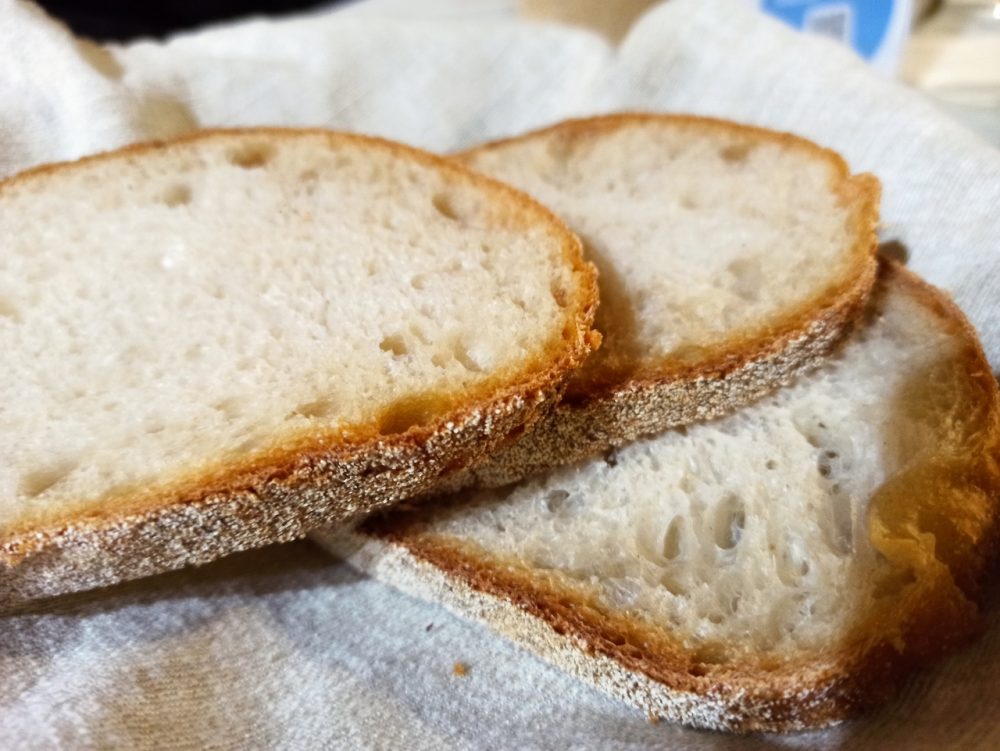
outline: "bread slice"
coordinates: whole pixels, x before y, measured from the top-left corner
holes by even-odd
[[[874,281],[879,184],[871,175],[852,175],[839,155],[794,136],[716,120],[682,116],[625,114],[571,121],[514,139],[490,144],[458,156],[466,164],[528,192],[558,213],[584,241],[585,252],[600,270],[601,301],[596,326],[605,339],[601,348],[572,379],[563,404],[527,436],[454,484],[498,486],[671,427],[730,413],[819,363],[863,305]]]
[[[590,350],[597,284],[575,238],[554,216],[522,194],[441,158],[386,141],[330,132],[264,129],[210,132],[32,171],[0,184],[0,352],[0,604],[103,585],[302,535],[311,526],[343,520],[430,489],[441,476],[476,461],[512,430],[530,421],[559,396],[565,377]]]
[[[1000,408],[996,383],[969,323],[947,298],[903,269],[888,266],[868,312],[867,322],[823,368],[734,415],[636,442],[602,458],[563,468],[501,491],[482,490],[366,523],[352,539],[322,538],[360,568],[416,596],[440,601],[457,612],[481,620],[556,665],[657,717],[704,728],[741,731],[787,731],[828,725],[883,697],[909,668],[955,644],[974,630],[978,614],[971,597],[996,539],[1000,490]]]

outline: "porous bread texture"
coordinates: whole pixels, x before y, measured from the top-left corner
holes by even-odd
[[[431,155],[377,139],[318,131],[252,130],[215,132],[34,171],[0,184],[0,352],[0,457],[0,598],[44,594],[146,573],[305,533],[305,525],[341,519],[430,488],[440,475],[478,460],[503,435],[536,417],[589,349],[596,292],[593,269],[580,258],[579,244],[555,217],[520,193]],[[205,539],[187,541],[178,528],[200,530]]]
[[[971,328],[949,301],[905,271],[889,268],[863,325],[822,369],[732,416],[643,440],[596,460],[561,469],[505,490],[470,492],[430,510],[397,513],[362,528],[363,540],[351,560],[382,578],[486,621],[555,663],[656,715],[700,727],[734,730],[788,730],[827,725],[882,697],[904,670],[971,633],[977,609],[969,599],[995,541],[1000,491],[1000,410],[995,382]]]
[[[716,120],[683,116],[625,114],[565,122],[534,133],[474,149],[459,156],[466,164],[529,192],[557,212],[583,240],[586,254],[600,269],[601,304],[595,321],[604,343],[571,380],[565,402],[530,434],[453,484],[497,486],[670,427],[729,413],[819,363],[861,308],[874,282],[878,184],[871,175],[852,175],[839,155],[793,136]]]

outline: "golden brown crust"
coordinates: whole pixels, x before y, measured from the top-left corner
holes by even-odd
[[[616,342],[607,336],[596,363],[593,357],[570,381],[564,401],[521,440],[515,441],[477,469],[454,477],[448,489],[472,486],[491,487],[507,484],[560,464],[567,464],[662,430],[727,414],[769,392],[819,364],[861,312],[873,286],[876,274],[877,225],[880,184],[871,174],[852,175],[843,159],[836,153],[794,135],[704,117],[639,113],[624,113],[565,122],[518,137],[494,142],[456,155],[467,162],[480,152],[500,149],[509,144],[552,136],[579,139],[639,124],[654,123],[718,131],[744,138],[764,139],[806,153],[829,164],[837,178],[832,188],[850,208],[855,240],[849,252],[850,260],[841,275],[831,277],[826,288],[756,328],[735,331],[704,351],[694,363],[669,356],[653,361],[635,361],[615,355]]]
[[[728,646],[706,644],[693,651],[655,624],[602,607],[593,594],[563,577],[543,577],[516,561],[499,559],[458,540],[423,532],[428,513],[398,512],[362,525],[361,534],[386,554],[374,573],[416,594],[436,599],[466,615],[478,617],[563,668],[654,715],[700,727],[742,732],[799,730],[833,724],[863,708],[884,700],[909,671],[974,635],[980,620],[974,600],[979,582],[995,554],[1000,529],[1000,394],[973,328],[949,298],[893,262],[884,262],[881,278],[932,311],[960,347],[954,363],[970,400],[962,442],[951,455],[906,470],[879,490],[872,500],[870,524],[872,545],[900,570],[913,574],[898,596],[877,601],[840,641],[819,652],[791,659],[740,654],[737,659],[719,659]]]
[[[317,431],[277,437],[274,447],[239,464],[219,463],[147,488],[133,488],[83,512],[60,515],[5,530],[0,541],[0,608],[29,599],[110,584],[187,565],[203,563],[228,553],[303,536],[309,528],[348,520],[416,494],[430,493],[445,476],[482,460],[504,436],[534,421],[562,396],[566,376],[578,367],[600,339],[591,328],[597,303],[596,270],[583,259],[580,243],[554,215],[522,193],[440,157],[382,139],[319,130],[263,129],[205,131],[165,143],[141,144],[63,164],[41,166],[0,183],[0,200],[6,191],[97,162],[121,158],[128,159],[209,139],[318,137],[364,148],[382,149],[439,169],[450,178],[490,191],[498,204],[504,204],[510,219],[544,226],[560,243],[577,285],[564,305],[565,323],[541,349],[541,353],[514,372],[500,372],[463,393],[435,395],[432,409],[411,410],[406,404],[391,405],[367,423],[333,431]]]

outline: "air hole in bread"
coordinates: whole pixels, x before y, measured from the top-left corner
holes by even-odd
[[[777,463],[776,461],[772,459],[773,460],[768,460],[765,465],[766,469],[771,470],[773,470],[777,468]]]
[[[402,398],[393,403],[383,412],[379,421],[379,433],[385,436],[404,433],[412,428],[425,425],[432,421],[436,415],[442,414],[447,410],[448,406],[441,398],[434,395],[418,395]]]
[[[176,183],[167,188],[164,192],[161,200],[167,207],[175,207],[190,204],[192,200],[192,192],[189,185],[182,183]]]
[[[228,398],[216,402],[210,406],[214,409],[223,414],[226,419],[233,419],[242,415],[242,409],[239,400],[235,398]]]
[[[677,558],[681,552],[682,542],[682,538],[684,531],[684,521],[683,517],[675,516],[670,521],[664,534],[661,548],[663,557],[669,560],[673,560]]]
[[[158,420],[147,421],[144,427],[144,432],[148,435],[154,435],[162,432],[166,429],[166,425],[162,422]]]
[[[811,431],[803,432],[803,435],[809,445],[818,448],[821,444],[821,440],[815,433]]]
[[[724,161],[731,164],[745,162],[753,149],[753,145],[749,143],[730,144],[719,151],[719,155]]]
[[[446,367],[451,360],[452,359],[450,354],[439,351],[433,354],[431,358],[431,363],[436,367],[442,368]]]
[[[843,493],[838,483],[830,488],[831,497],[830,512],[822,522],[821,527],[825,541],[830,549],[835,555],[842,557],[852,554],[854,546],[853,523],[850,497]]]
[[[726,268],[727,272],[732,276],[731,288],[734,293],[748,302],[755,302],[759,297],[761,289],[765,286],[765,281],[759,260],[752,258],[743,258],[732,261]]]
[[[453,204],[452,200],[447,194],[441,193],[436,193],[432,198],[432,204],[435,210],[442,216],[451,221],[456,221],[460,218]]]
[[[20,478],[19,489],[21,494],[29,498],[33,498],[41,495],[67,477],[77,466],[76,462],[64,460],[23,474]]]
[[[422,328],[416,324],[412,324],[409,328],[410,333],[423,345],[428,345],[432,342],[430,339]]]
[[[385,337],[379,344],[380,349],[385,352],[390,352],[397,357],[406,355],[409,351],[408,347],[402,335],[396,334]]]
[[[741,499],[733,493],[724,498],[716,510],[714,524],[715,545],[721,549],[732,549],[737,545],[742,536],[745,523],[745,510]]]
[[[276,151],[274,145],[260,142],[244,144],[228,152],[228,158],[231,164],[246,169],[260,168],[267,165],[275,155]]]
[[[471,372],[482,372],[483,368],[471,355],[467,346],[462,343],[456,343],[452,345],[453,356],[465,369]]]
[[[820,454],[817,464],[821,474],[825,477],[830,477],[834,469],[839,467],[841,475],[850,471],[850,462],[846,461],[840,461],[840,456],[837,451],[828,449]]]
[[[560,510],[570,495],[568,491],[561,489],[555,489],[546,494],[545,499],[545,505],[547,510],[554,513]]]
[[[427,279],[425,275],[421,274],[417,274],[410,278],[410,285],[413,289],[417,290],[421,290],[425,289],[427,283]]]
[[[293,410],[292,414],[312,419],[329,417],[333,413],[335,405],[332,399],[326,398],[322,398],[299,405]]]
[[[565,308],[568,303],[568,294],[564,287],[558,281],[553,281],[550,288],[552,296],[556,303],[561,308]]]
[[[9,299],[0,298],[0,319],[6,318],[18,323],[21,319],[20,309]]]
[[[680,199],[680,206],[685,209],[694,210],[698,208],[699,204],[698,200],[691,194],[685,194]]]
[[[659,579],[659,583],[673,595],[681,597],[687,596],[687,591],[683,584],[676,578],[672,575],[668,573],[663,573]]]

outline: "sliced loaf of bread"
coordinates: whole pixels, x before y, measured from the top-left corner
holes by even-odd
[[[444,159],[378,139],[323,131],[262,130],[212,132],[35,170],[0,184],[0,352],[0,604],[104,584],[204,561],[234,551],[299,536],[312,526],[353,517],[430,489],[444,475],[484,457],[502,437],[535,418],[561,392],[566,374],[583,361],[595,337],[590,327],[596,303],[596,279],[574,236],[550,212],[518,192]]]
[[[563,404],[531,432],[470,474],[456,478],[456,485],[497,486],[667,428],[729,413],[820,362],[862,307],[874,281],[879,184],[871,175],[852,175],[839,155],[798,137],[716,120],[682,116],[626,114],[571,121],[514,139],[487,145],[458,156],[464,163],[528,192],[558,213],[583,240],[586,254],[600,270],[601,301],[596,326],[605,339],[601,348],[572,379]]]
[[[636,442],[619,451],[500,490],[480,490],[366,523],[350,538],[331,535],[320,539],[362,569],[416,596],[439,601],[457,612],[481,620],[545,659],[656,716],[706,729],[783,731],[828,725],[883,697],[907,670],[968,636],[978,621],[972,596],[996,538],[1000,492],[1000,409],[996,384],[970,325],[947,298],[906,271],[889,266],[861,325],[841,350],[818,370],[734,415]]]

